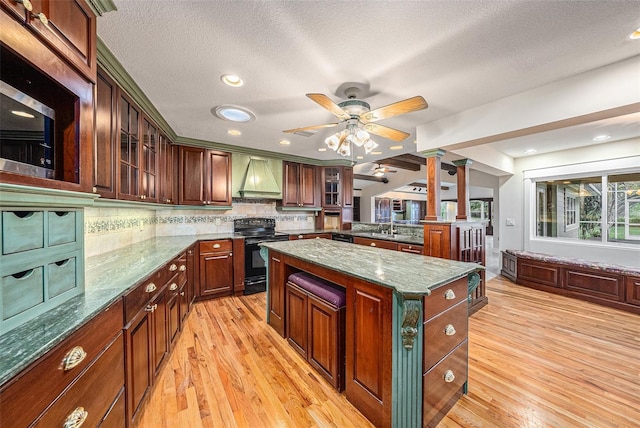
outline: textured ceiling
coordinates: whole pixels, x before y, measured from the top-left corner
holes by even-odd
[[[335,93],[344,82],[361,82],[370,88],[363,97],[374,109],[419,94],[430,104],[428,109],[379,122],[410,133],[402,151],[389,151],[392,141],[376,137],[383,150],[382,155],[365,157],[364,162],[415,151],[415,125],[427,123],[498,99],[640,54],[640,41],[630,41],[627,36],[640,25],[640,1],[276,1],[114,0],[119,11],[106,14],[98,19],[98,34],[179,136],[321,159],[340,158],[333,152],[316,151],[336,128],[327,128],[310,137],[281,133],[285,129],[335,122],[335,117],[304,96],[310,92],[324,93],[337,102],[342,98]],[[242,105],[257,114],[255,122],[237,125],[214,117],[210,109],[222,104]],[[223,73],[238,73],[246,83],[241,89],[225,86],[219,79]],[[239,129],[243,134],[234,138],[226,133],[229,128]],[[284,137],[292,142],[288,147],[278,144]]]

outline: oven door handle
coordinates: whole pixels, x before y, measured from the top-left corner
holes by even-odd
[[[262,278],[264,279],[246,280],[245,281],[245,286],[250,286],[256,284],[265,283],[266,281],[266,279]]]

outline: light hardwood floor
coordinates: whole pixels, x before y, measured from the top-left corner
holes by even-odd
[[[469,341],[469,394],[461,398],[441,423],[443,427],[640,427],[640,316],[514,285],[500,276],[488,282],[489,304],[470,318]],[[368,421],[309,367],[265,322],[265,294],[224,298],[196,304],[169,360],[165,365],[140,420],[139,427],[370,427]]]

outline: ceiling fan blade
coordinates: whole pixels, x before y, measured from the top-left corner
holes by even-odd
[[[373,123],[367,123],[362,127],[369,132],[395,141],[402,141],[411,135],[405,132],[388,127]]]
[[[295,132],[308,130],[324,128],[333,127],[339,125],[339,123],[331,123],[329,124],[328,124],[312,126],[297,128],[293,129],[285,130],[282,132],[289,133],[295,133]]]
[[[360,119],[363,123],[374,122],[380,120],[415,111],[425,109],[429,106],[422,96],[416,96],[411,98],[401,101],[361,114]]]
[[[306,94],[306,96],[333,114],[337,117],[342,120],[347,120],[352,117],[324,94],[309,93],[311,94]]]

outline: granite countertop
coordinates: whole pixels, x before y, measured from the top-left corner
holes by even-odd
[[[0,386],[38,358],[46,353],[108,306],[118,299],[150,274],[183,252],[193,243],[200,240],[231,239],[235,238],[231,233],[191,236],[159,237],[147,240],[113,251],[85,259],[85,292],[73,298],[8,332],[0,335]]]
[[[430,295],[430,290],[473,272],[484,268],[479,264],[462,262],[364,246],[342,242],[319,239],[321,240],[299,240],[263,243],[262,246],[313,264],[334,270],[380,285],[394,289],[398,293],[405,295]]]
[[[388,234],[376,232],[344,230],[334,230],[312,229],[305,229],[303,230],[278,230],[278,232],[292,235],[324,233],[337,233],[357,237],[390,241],[419,245],[424,245],[424,238],[421,236],[416,236],[400,234]]]

